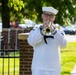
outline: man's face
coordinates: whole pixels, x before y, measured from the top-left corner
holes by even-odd
[[[55,19],[55,14],[54,14],[50,12],[44,12],[42,15],[43,22],[44,21],[49,21],[53,22]]]

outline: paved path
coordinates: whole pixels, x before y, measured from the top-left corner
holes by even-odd
[[[76,75],[76,65],[75,65],[70,75]]]
[[[66,35],[66,38],[68,42],[76,42],[76,35]]]
[[[76,42],[76,35],[66,35],[66,38],[68,42]],[[76,64],[73,69],[74,70],[72,70],[70,75],[76,75]]]

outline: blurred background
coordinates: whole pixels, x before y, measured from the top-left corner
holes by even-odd
[[[1,33],[0,35],[1,36],[0,39],[0,75],[19,75],[20,67],[19,59],[20,59],[19,43],[18,34],[21,33],[26,32],[26,28],[32,27],[33,28],[34,26],[37,27],[42,24],[42,20],[41,16],[43,12],[42,11],[42,7],[45,6],[52,6],[58,10],[59,11],[56,17],[55,23],[60,26],[60,30],[63,30],[65,32],[66,36],[66,38],[68,42],[67,46],[65,48],[61,48],[61,57],[62,63],[61,61],[62,66],[62,70],[61,75],[72,75],[71,72],[76,64],[76,0],[0,0],[0,33],[2,29],[2,35]],[[6,27],[7,29],[7,30],[5,29]],[[14,28],[16,29],[11,29]],[[75,74],[74,75],[75,75],[76,73],[75,71]]]
[[[17,21],[19,25],[20,24],[25,24],[25,19],[28,19],[34,21],[32,22],[38,23],[36,24],[42,23],[41,15],[42,13],[42,7],[45,6],[52,6],[58,10],[59,10],[59,11],[56,17],[56,23],[61,24],[59,25],[66,27],[64,26],[75,25],[76,23],[76,1],[74,0],[47,0],[49,1],[45,0],[37,0],[39,1],[33,0],[0,0],[0,21],[2,24],[2,28],[10,28],[10,26],[13,22],[14,25]]]
[[[57,23],[61,26],[62,26],[65,33],[68,34],[76,34],[76,1],[74,0],[48,0],[50,1],[44,0],[37,0],[39,1],[33,0],[26,0],[28,1],[24,0],[0,0],[0,28],[12,28],[10,27],[15,28],[20,28],[33,27],[35,25],[40,25],[42,22],[41,14],[43,13],[42,11],[42,7],[45,6],[52,6],[58,10],[59,10],[59,11],[56,17],[55,23]]]

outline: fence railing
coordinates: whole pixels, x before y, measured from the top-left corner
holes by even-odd
[[[19,55],[20,57],[19,52],[19,45],[18,34],[21,33],[28,32],[28,30],[24,29],[18,29],[14,28],[16,29],[13,28],[9,29],[5,28],[1,30],[3,31],[0,33],[0,75],[19,75]]]

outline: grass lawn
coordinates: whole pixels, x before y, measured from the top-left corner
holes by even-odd
[[[71,72],[73,68],[76,63],[76,42],[69,42],[65,48],[61,48],[61,58],[62,70],[61,75],[70,75],[70,71]],[[4,71],[4,75],[8,75],[8,71],[9,73],[9,75],[14,75],[19,75],[19,64],[20,66],[19,62],[19,58],[13,59],[15,58],[11,58],[7,59],[9,58],[4,58]],[[3,60],[1,57],[0,59],[0,75],[2,75],[3,69]],[[15,70],[15,74],[14,73],[14,68]],[[13,55],[12,53],[11,56]],[[15,63],[15,65],[13,64]],[[15,68],[13,67],[15,66]],[[8,61],[9,60],[11,61]],[[15,59],[15,62],[14,61]],[[9,68],[8,69],[8,67],[9,67]]]
[[[2,75],[3,74],[3,75],[19,75],[19,59],[18,58],[14,59],[14,58],[10,58],[10,59],[6,58],[4,59],[4,68],[3,68],[3,59],[0,59],[0,75]],[[14,63],[16,64],[14,65]],[[10,60],[8,61],[8,60]],[[15,62],[14,61],[15,60]],[[10,73],[8,74],[8,73]],[[15,66],[15,67],[14,67]],[[4,69],[4,70],[3,70]],[[4,73],[4,74],[3,73]]]
[[[0,75],[19,75],[19,58],[0,58]],[[16,51],[15,56],[19,56],[19,52],[17,52]],[[14,55],[13,51],[12,54],[11,52],[9,56],[14,56]],[[4,55],[7,56],[9,55]]]
[[[70,73],[74,67],[74,66],[76,63],[76,42],[69,42],[65,48],[61,48],[62,52],[61,53],[61,58],[62,70],[61,75],[70,75]]]

